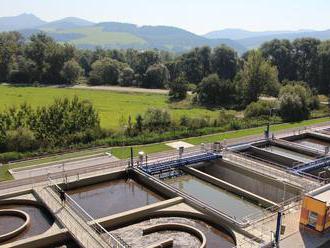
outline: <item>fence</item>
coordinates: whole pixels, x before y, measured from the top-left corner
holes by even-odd
[[[90,228],[109,246],[106,247],[119,248],[129,248],[130,246],[123,241],[119,236],[110,233],[104,228],[89,214],[77,203],[67,194],[65,192],[65,207],[68,208],[68,213],[71,209],[79,217],[78,219],[73,214],[72,216],[80,225],[84,230],[88,232]],[[52,196],[58,201],[58,197],[56,196],[56,192],[60,192],[62,189],[49,177],[49,183],[47,189]],[[84,238],[84,233],[82,233],[82,238]],[[87,247],[92,247],[91,245]]]
[[[299,219],[302,201],[300,200],[300,196],[298,196],[294,199],[290,199],[290,204],[285,205],[281,208],[277,211],[267,215],[268,216],[256,222],[252,223],[244,230],[254,236],[254,238],[244,236],[239,244],[236,245],[235,248],[264,247],[269,247],[270,244],[273,243],[276,230],[277,218],[277,212],[280,210],[282,214],[282,226],[285,227],[285,230],[281,237],[286,237],[291,235],[299,230]]]

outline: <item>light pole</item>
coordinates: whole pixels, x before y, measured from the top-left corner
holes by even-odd
[[[271,118],[274,110],[275,112],[276,108],[271,108],[269,112],[269,115],[267,127],[265,131],[265,137],[268,141],[270,132]]]

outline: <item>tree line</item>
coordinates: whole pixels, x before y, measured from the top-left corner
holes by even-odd
[[[51,84],[76,83],[81,78],[85,79],[88,83],[96,85],[110,85],[133,86],[151,88],[168,88],[170,83],[183,78],[192,85],[198,85],[205,78],[212,74],[217,74],[220,80],[237,81],[243,77],[246,81],[248,77],[257,76],[261,78],[251,78],[255,80],[277,81],[304,81],[313,89],[324,94],[329,94],[330,67],[330,41],[322,41],[311,38],[303,38],[292,41],[286,40],[274,40],[265,43],[257,50],[251,50],[240,57],[232,48],[222,45],[213,49],[207,46],[195,48],[188,52],[181,54],[175,54],[168,52],[155,50],[141,51],[132,49],[120,50],[107,50],[100,48],[93,50],[76,49],[73,45],[55,42],[52,38],[43,33],[37,33],[25,40],[19,32],[2,32],[0,36],[0,81],[18,83],[40,83]],[[263,70],[258,75],[254,75],[258,69]],[[273,71],[268,75],[268,69]],[[258,84],[253,86],[259,88]]]

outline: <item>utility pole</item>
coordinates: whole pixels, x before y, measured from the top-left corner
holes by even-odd
[[[134,165],[134,161],[133,157],[134,159],[134,154],[133,147],[130,148],[130,153],[131,167],[135,166]]]

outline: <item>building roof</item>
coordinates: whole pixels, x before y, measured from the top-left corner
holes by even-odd
[[[327,205],[330,206],[330,184],[327,184],[311,192],[310,195],[314,198],[321,201],[326,202]]]

